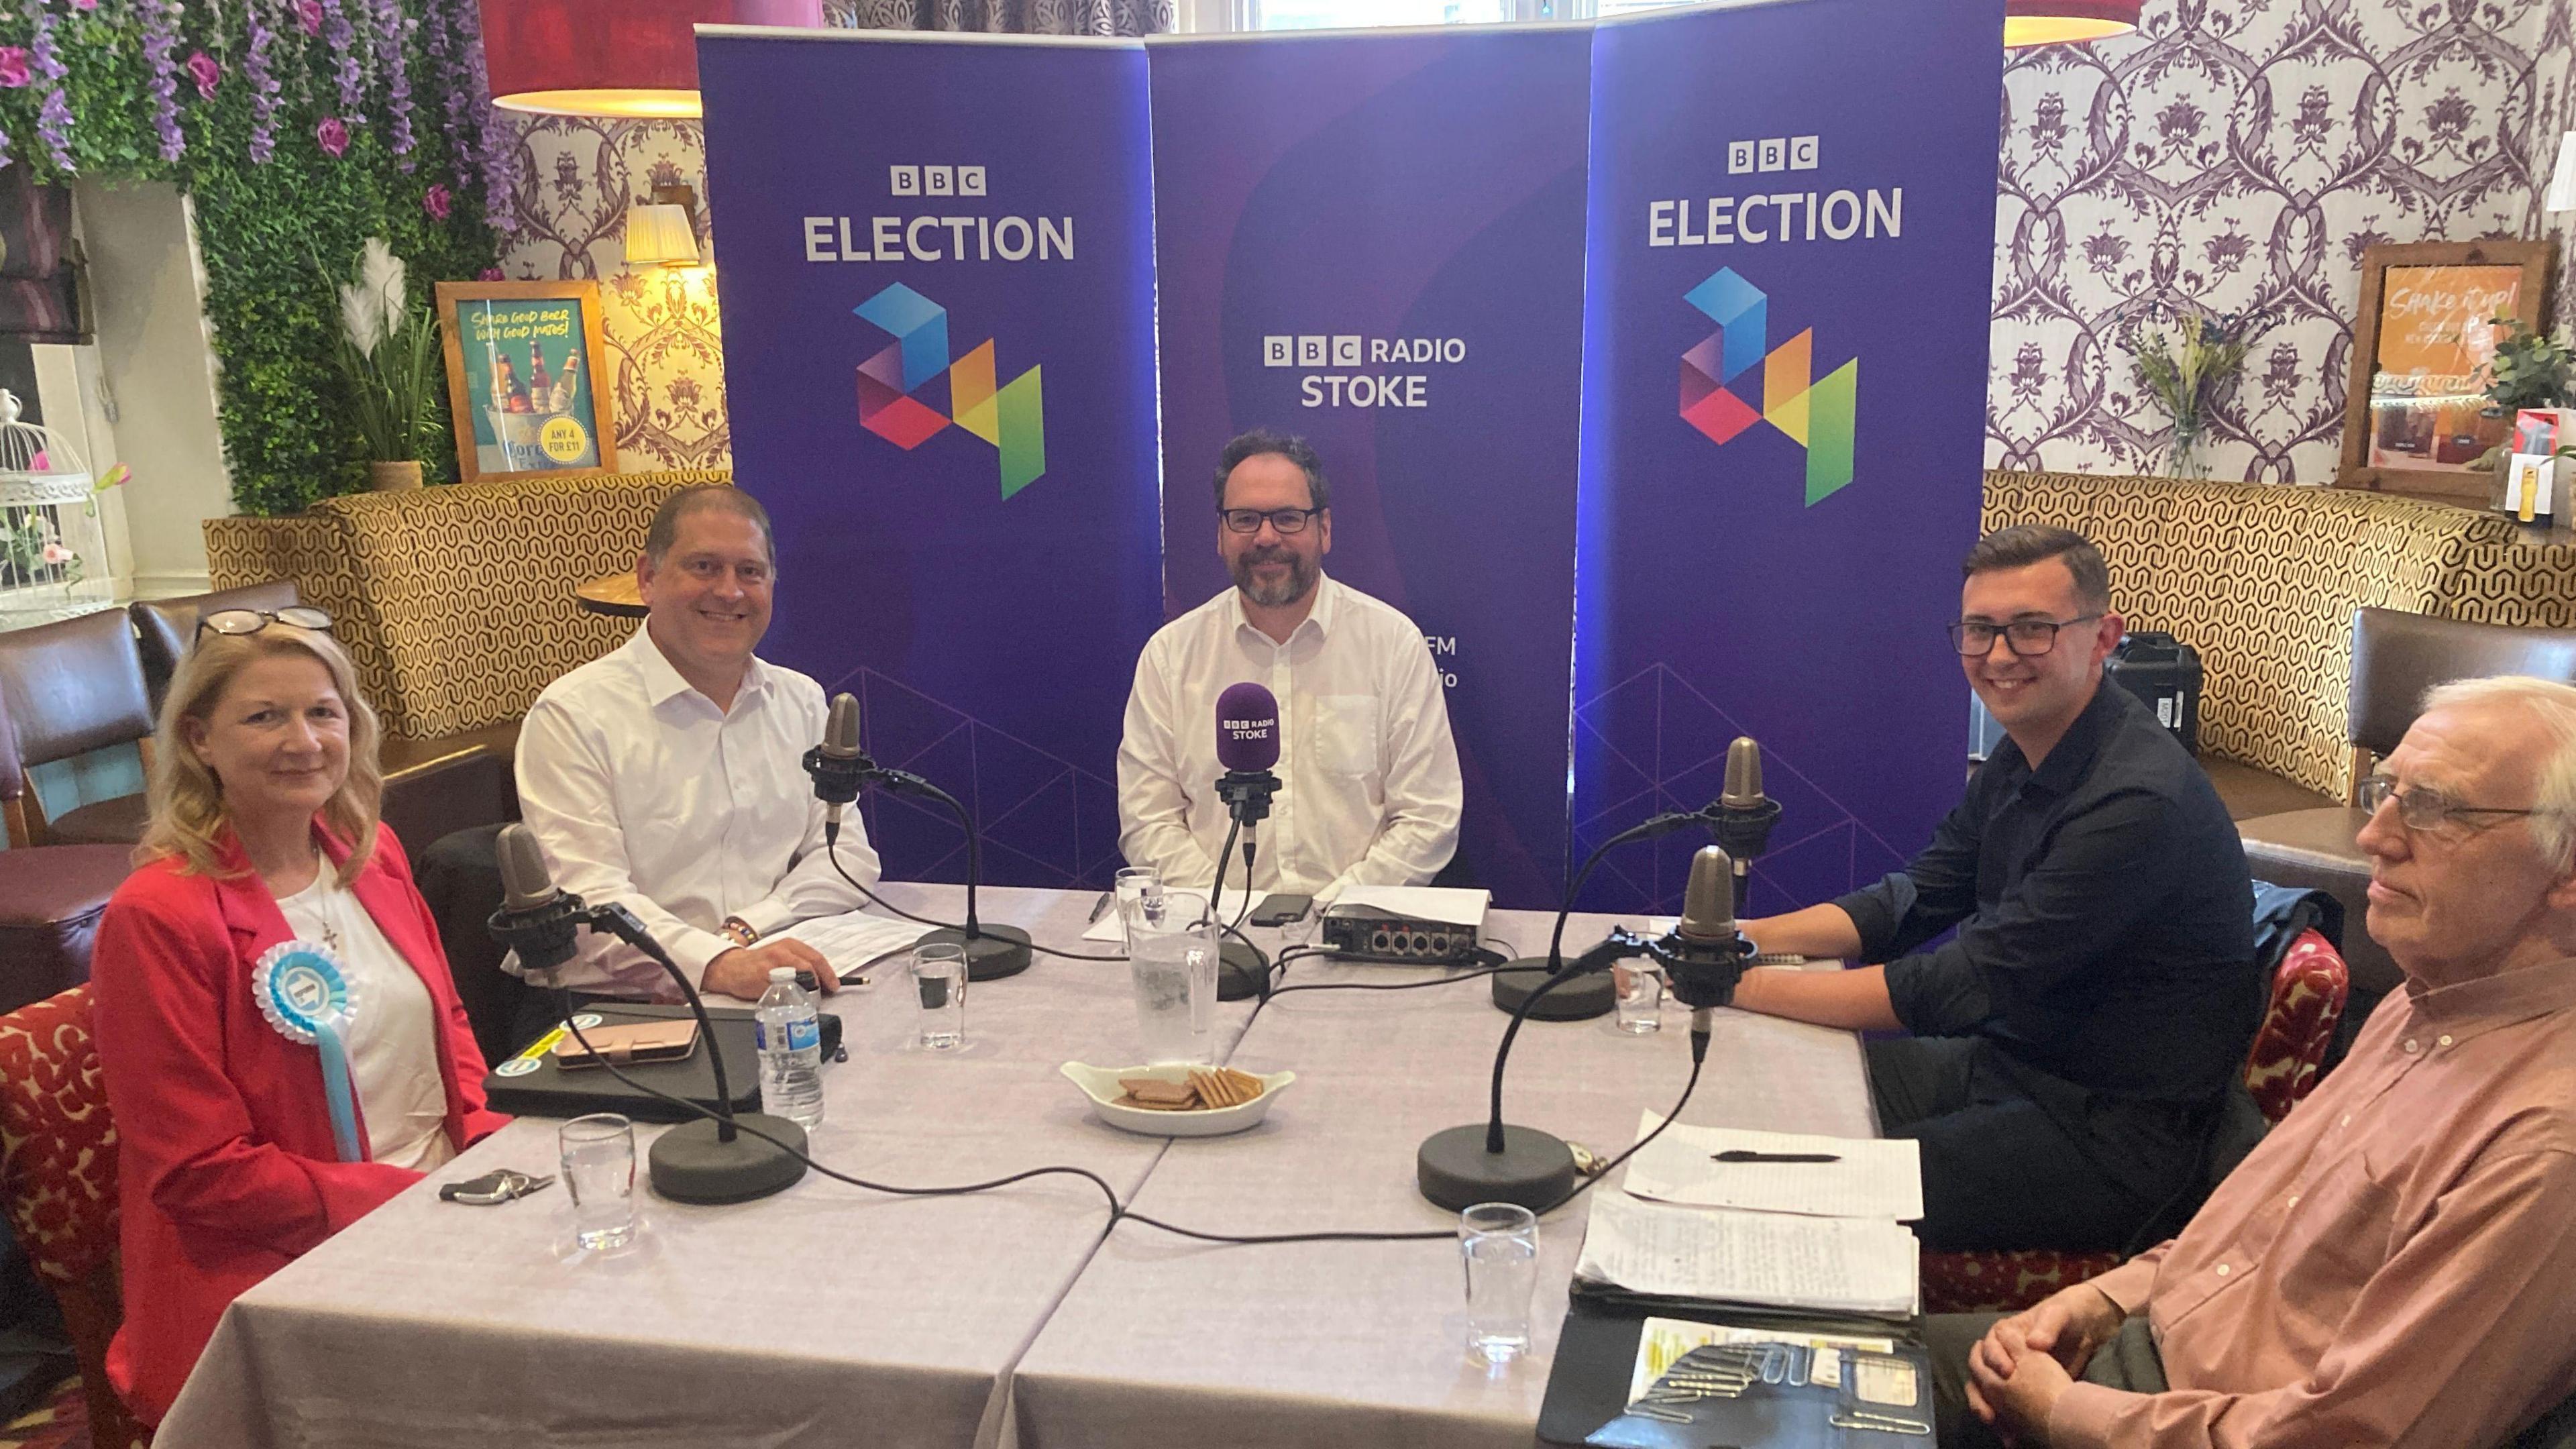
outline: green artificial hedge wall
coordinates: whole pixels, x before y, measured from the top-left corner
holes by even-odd
[[[413,301],[426,302],[437,279],[474,279],[497,265],[498,242],[485,197],[508,203],[515,138],[485,102],[474,0],[48,0],[0,0],[0,127],[9,164],[29,167],[33,180],[171,180],[193,198],[219,373],[219,419],[237,507],[254,516],[298,512],[316,499],[365,487],[364,467],[331,358],[338,319],[333,281],[350,277],[365,239],[382,235],[408,264]],[[455,478],[453,438],[442,437],[423,456],[431,479]]]

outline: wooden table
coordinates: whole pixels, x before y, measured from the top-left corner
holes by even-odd
[[[640,595],[640,587],[636,574],[630,570],[596,578],[580,584],[575,591],[576,604],[585,612],[617,618],[643,618],[648,610]]]

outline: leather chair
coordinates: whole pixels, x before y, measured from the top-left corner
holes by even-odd
[[[2548,630],[2463,622],[2367,607],[2354,612],[2347,735],[2355,754],[2354,793],[2342,807],[2300,810],[2243,820],[2238,823],[2251,873],[2258,880],[2327,891],[2343,903],[2348,924],[2341,947],[2352,970],[2357,1022],[2402,976],[2392,957],[2368,936],[2366,889],[2371,865],[2354,840],[2369,815],[2357,807],[2357,788],[2379,759],[2394,750],[2418,715],[2423,696],[2432,686],[2468,678],[2519,673],[2576,683],[2576,630]]]
[[[151,706],[156,717],[178,662],[194,641],[200,619],[206,614],[228,609],[273,611],[301,603],[292,580],[276,580],[191,596],[134,602],[128,610],[137,641]]]
[[[104,610],[49,624],[0,633],[0,705],[16,724],[12,766],[19,771],[127,743],[138,745],[147,775],[151,765],[154,720],[137,645],[125,610]],[[138,794],[88,803],[49,819],[31,788],[21,794],[11,815],[13,845],[22,833],[29,844],[132,843],[140,838],[146,818],[145,796]]]
[[[29,791],[7,709],[0,705],[0,812],[6,815],[10,849],[0,850],[0,1011],[10,1011],[87,981],[92,947],[106,902],[132,869],[130,846],[103,844],[34,847],[26,840]]]
[[[83,985],[0,1017],[0,1154],[0,1205],[32,1265],[58,1301],[80,1370],[89,1412],[89,1442],[103,1449],[126,1449],[149,1442],[107,1382],[106,1350],[123,1318],[118,1265],[118,1150],[90,1021],[89,989]]]

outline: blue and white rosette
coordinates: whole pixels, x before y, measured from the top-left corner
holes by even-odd
[[[259,1009],[269,1022],[290,1041],[315,1045],[320,1058],[329,1115],[338,1156],[343,1162],[369,1161],[365,1144],[360,1140],[346,1038],[357,1009],[356,991],[348,973],[326,947],[309,941],[288,940],[264,953],[254,968],[252,987]]]

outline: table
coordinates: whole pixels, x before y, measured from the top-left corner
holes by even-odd
[[[649,612],[640,594],[640,583],[632,569],[584,581],[575,588],[575,603],[584,612],[618,618],[642,618]]]
[[[1014,1425],[1022,1449],[1155,1445],[1298,1449],[1318,1444],[1530,1445],[1581,1239],[1587,1198],[1543,1218],[1532,1353],[1498,1373],[1467,1357],[1455,1242],[1203,1246],[1130,1224],[1109,1237],[1013,1373]],[[1293,1068],[1300,1079],[1259,1128],[1233,1137],[1175,1141],[1133,1202],[1135,1210],[1196,1228],[1235,1234],[1454,1228],[1455,1217],[1420,1198],[1412,1182],[1415,1151],[1428,1134],[1487,1117],[1491,1060],[1506,1019],[1482,984],[1408,991],[1286,993],[1264,1009],[1234,1047],[1232,1064],[1259,1071]],[[1505,1116],[1612,1155],[1634,1141],[1641,1107],[1667,1112],[1688,1078],[1687,1013],[1667,1002],[1663,1032],[1630,1038],[1601,1020],[1527,1025],[1516,1040],[1506,1080]],[[1854,1035],[1724,1010],[1684,1122],[1876,1136]],[[1548,916],[1497,911],[1488,928],[1531,954],[1544,954]],[[1297,963],[1290,980],[1385,980],[1389,967]],[[1595,941],[1609,917],[1578,918],[1569,941]]]
[[[562,1188],[492,1210],[438,1203],[434,1187],[505,1165],[551,1170],[553,1122],[513,1123],[235,1302],[160,1433],[163,1444],[384,1446],[578,1442],[627,1446],[978,1445],[1074,1443],[1395,1441],[1528,1442],[1545,1376],[1546,1351],[1492,1380],[1469,1370],[1459,1345],[1456,1249],[1439,1244],[1198,1247],[1131,1224],[1102,1240],[1109,1213],[1096,1187],[1064,1176],[958,1198],[892,1198],[810,1176],[777,1198],[715,1209],[644,1199],[648,1230],[635,1251],[590,1262],[569,1257]],[[1444,1227],[1451,1219],[1412,1194],[1412,1151],[1426,1132],[1482,1116],[1486,1067],[1503,1022],[1478,983],[1406,993],[1302,993],[1220,1008],[1219,1050],[1238,1062],[1293,1067],[1301,1076],[1261,1128],[1232,1138],[1178,1142],[1108,1129],[1056,1069],[1068,1057],[1108,1064],[1133,1059],[1136,1027],[1125,965],[1043,957],[1029,974],[973,988],[964,1054],[919,1053],[894,973],[827,1001],[844,1020],[851,1060],[826,1069],[827,1119],[812,1139],[819,1160],[890,1183],[961,1183],[1050,1163],[1089,1167],[1144,1211],[1216,1231],[1306,1226]],[[1515,1049],[1513,1117],[1611,1149],[1630,1140],[1640,1104],[1669,1105],[1687,1071],[1681,1032],[1634,1040],[1596,1023],[1530,1026]],[[1848,1035],[1728,1014],[1690,1118],[1867,1132],[1857,1046]],[[1076,952],[1090,894],[990,888],[983,914]],[[1534,1324],[1551,1340],[1582,1219],[1577,1207],[1548,1222]],[[887,898],[928,915],[958,908],[957,887],[886,886]],[[1417,971],[1298,962],[1290,979],[1403,979]],[[1538,940],[1545,917],[1496,912],[1493,933]]]

